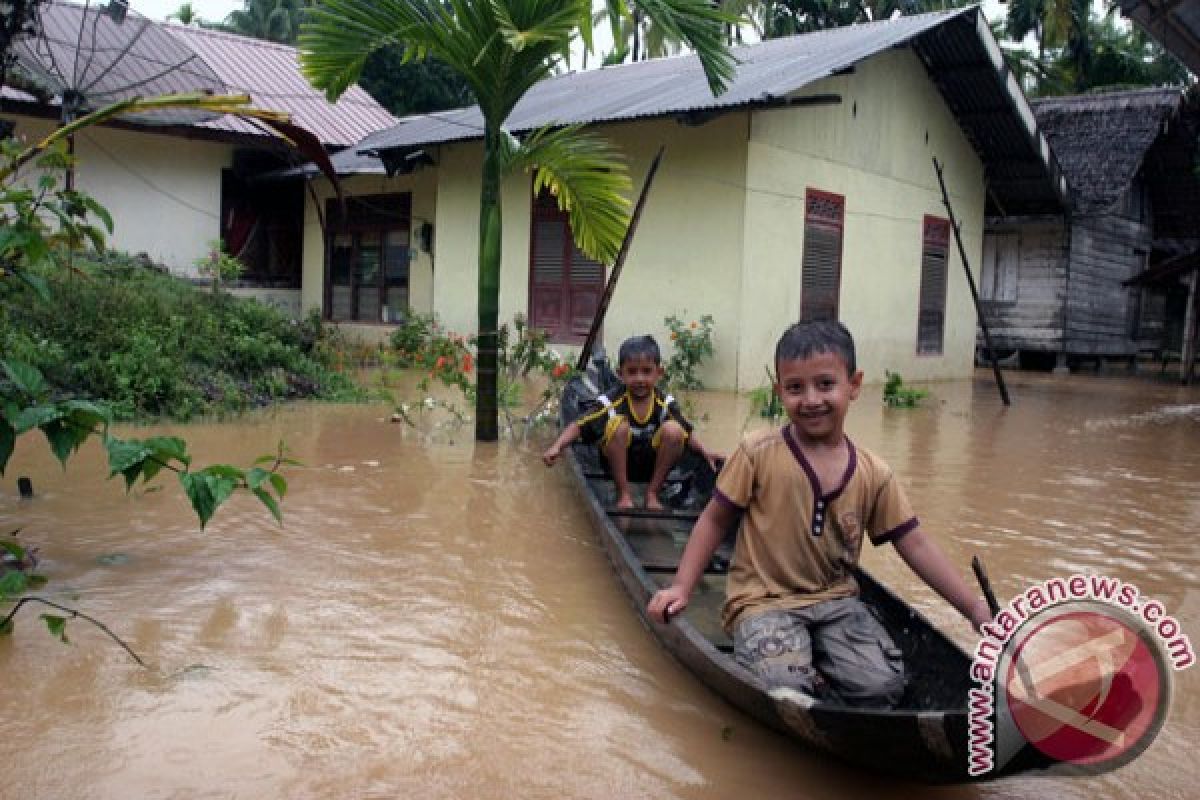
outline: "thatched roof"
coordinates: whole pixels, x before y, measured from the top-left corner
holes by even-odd
[[[1040,127],[1056,155],[1072,190],[1075,212],[1083,214],[1104,212],[1119,200],[1141,167],[1146,153],[1163,131],[1163,124],[1182,104],[1184,96],[1179,88],[1139,90],[1038,99],[1031,102]]]

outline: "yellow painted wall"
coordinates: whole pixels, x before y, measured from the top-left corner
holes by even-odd
[[[91,128],[76,135],[76,186],[104,205],[113,217],[114,231],[108,242],[112,248],[135,253],[143,252],[176,272],[195,274],[194,261],[208,252],[209,243],[219,237],[221,170],[231,164],[233,145],[106,128]],[[34,140],[51,132],[54,124],[47,120],[15,116],[17,134]]]
[[[614,355],[623,338],[649,332],[657,337],[667,359],[671,352],[663,317],[672,313],[690,320],[708,312],[715,317],[716,357],[701,376],[712,386],[732,386],[736,368],[743,195],[747,115],[731,114],[700,128],[690,128],[662,120],[604,126],[600,131],[629,158],[634,200],[659,144],[667,148],[606,319],[603,344]],[[433,305],[451,330],[474,331],[477,326],[478,209],[481,145],[476,142],[442,148],[438,197],[438,281]],[[528,309],[532,178],[527,174],[511,176],[503,185],[503,238],[500,313],[502,321]],[[562,354],[577,352],[575,347],[557,346]]]
[[[861,365],[869,381],[881,381],[885,369],[899,372],[909,381],[969,376],[972,369],[975,334],[975,315],[963,269],[952,239],[950,246],[944,355],[916,356],[916,340],[923,215],[946,216],[931,159],[935,156],[943,163],[956,217],[962,222],[966,252],[976,272],[980,265],[984,201],[983,166],[914,54],[902,50],[886,52],[859,65],[855,72],[816,83],[801,94],[839,93],[841,104],[756,112],[748,150],[746,220],[739,387],[746,390],[763,382],[763,365],[770,363],[779,333],[799,315],[805,191],[811,187],[845,196],[840,316],[855,336]]]
[[[417,234],[422,222],[434,222],[438,191],[436,170],[422,170],[412,174],[391,178],[381,175],[350,176],[341,181],[344,196],[355,196],[410,192],[412,199],[412,219],[411,246],[417,250],[415,259],[410,265],[409,303],[412,311],[424,313],[432,312],[436,284],[441,278],[434,262],[442,232],[435,227],[433,254],[420,249]],[[321,308],[325,252],[323,233],[312,193],[306,193],[303,251],[302,305],[305,311]],[[384,341],[394,326],[377,323],[341,323],[340,327],[349,335],[371,342]],[[323,215],[327,200],[335,196],[333,189],[324,178],[314,181],[314,189]]]

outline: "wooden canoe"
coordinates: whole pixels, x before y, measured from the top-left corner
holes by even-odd
[[[665,513],[614,509],[615,491],[593,446],[576,443],[565,456],[591,521],[622,584],[646,626],[677,660],[733,705],[766,725],[860,767],[931,783],[965,782],[968,778],[968,691],[971,686],[969,656],[920,614],[862,569],[857,574],[863,600],[873,608],[903,653],[907,672],[906,693],[896,709],[860,709],[821,701],[791,690],[771,690],[755,675],[734,661],[731,641],[720,624],[726,571],[732,551],[732,535],[720,548],[682,616],[665,625],[649,619],[644,611],[651,594],[671,581],[692,526],[713,488],[715,477],[707,463],[689,453],[670,475],[664,491]],[[595,394],[593,386],[604,379],[591,375],[590,386],[576,379],[565,389],[560,417],[564,424],[575,418]],[[1048,765],[1030,746],[1006,762],[1001,772],[1008,773]]]

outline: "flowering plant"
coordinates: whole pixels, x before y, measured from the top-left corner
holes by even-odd
[[[703,385],[696,373],[701,364],[714,354],[712,335],[714,321],[712,315],[706,314],[697,321],[685,322],[673,314],[665,318],[664,322],[669,331],[674,351],[666,366],[668,385],[682,389],[704,389]]]

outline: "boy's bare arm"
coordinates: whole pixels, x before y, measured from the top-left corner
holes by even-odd
[[[706,460],[714,471],[718,471],[719,462],[723,460],[723,455],[717,452],[707,449],[699,440],[693,432],[688,436],[688,446],[700,456]]]
[[[735,520],[736,511],[715,499],[711,499],[693,528],[671,585],[654,593],[647,606],[647,611],[651,618],[667,622],[670,615],[678,614],[687,607],[691,592],[702,576],[714,552]]]
[[[894,543],[895,548],[902,558],[917,575],[972,623],[976,631],[992,618],[985,600],[971,589],[958,571],[934,540],[918,528],[903,536]]]
[[[581,435],[581,429],[577,421],[571,421],[566,427],[555,441],[543,454],[543,461],[546,466],[552,466],[558,459],[561,456],[562,450],[573,442]]]

